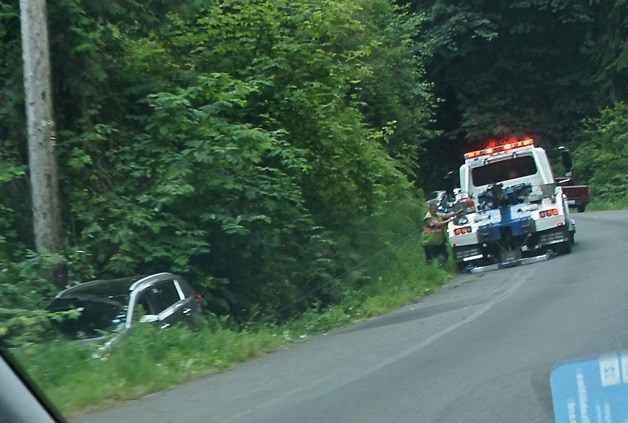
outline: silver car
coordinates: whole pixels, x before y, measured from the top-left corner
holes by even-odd
[[[59,292],[45,309],[52,312],[77,309],[81,312],[77,319],[66,319],[60,323],[60,329],[63,334],[71,339],[88,339],[98,342],[109,333],[121,333],[127,330],[136,322],[155,322],[164,329],[181,321],[195,328],[201,315],[201,297],[182,277],[169,273],[160,273],[148,276],[140,276],[109,280],[96,280],[82,283]]]

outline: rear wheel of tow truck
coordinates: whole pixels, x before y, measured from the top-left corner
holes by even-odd
[[[556,253],[560,255],[568,254],[572,252],[572,246],[574,238],[574,234],[571,231],[567,233],[568,237],[568,240],[556,245]]]
[[[577,210],[581,213],[585,212],[585,210],[586,206],[584,205],[579,205],[578,207],[577,205]]]
[[[458,272],[463,273],[467,270],[466,269],[471,265],[468,263],[463,261],[461,262],[456,262],[456,265]]]
[[[572,247],[574,243],[575,239],[574,240],[575,231],[571,231],[567,230],[566,233],[568,240],[562,243],[561,245],[562,249],[561,254],[568,254],[572,252]]]
[[[572,245],[570,241],[567,241],[557,245],[558,254],[562,255],[564,254],[568,254],[572,252]]]

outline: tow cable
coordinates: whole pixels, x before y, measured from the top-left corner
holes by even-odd
[[[537,256],[532,257],[528,257],[506,262],[493,264],[484,266],[471,266],[466,268],[464,272],[471,274],[483,273],[485,272],[524,265],[536,263],[548,260],[555,256],[557,254],[552,250],[548,250],[545,254]]]

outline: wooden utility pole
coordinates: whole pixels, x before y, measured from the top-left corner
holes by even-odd
[[[52,92],[46,5],[46,0],[20,0],[20,12],[22,43],[22,54],[24,66],[24,82],[25,90],[29,161],[35,242],[37,252],[62,253],[62,231],[60,207],[60,198],[55,147],[55,127],[53,117]],[[48,277],[50,281],[59,287],[63,287],[66,281],[65,266],[52,270]]]

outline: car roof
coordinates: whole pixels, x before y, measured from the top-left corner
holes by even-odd
[[[90,295],[119,295],[128,294],[132,285],[137,281],[145,277],[143,276],[133,276],[135,277],[130,277],[108,280],[95,280],[82,283],[71,287],[58,293],[56,298]]]
[[[143,275],[107,280],[95,280],[81,283],[66,289],[58,293],[54,298],[67,298],[79,296],[107,296],[128,295],[130,291],[135,289],[142,285],[150,284],[163,279],[167,277],[172,278],[178,278],[170,273],[160,273],[152,275]]]

